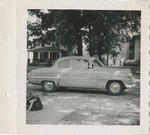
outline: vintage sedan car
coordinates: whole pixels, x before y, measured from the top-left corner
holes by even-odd
[[[63,57],[57,60],[53,66],[51,67],[41,68],[33,70],[28,74],[29,83],[42,85],[43,89],[48,92],[53,92],[58,88],[77,88],[86,89],[103,90],[107,90],[109,94],[115,95],[119,95],[120,94],[127,88],[131,88],[135,85],[134,83],[134,79],[130,70],[131,69],[123,68],[114,68],[106,67],[97,59],[92,57],[76,56],[73,56],[69,57]]]

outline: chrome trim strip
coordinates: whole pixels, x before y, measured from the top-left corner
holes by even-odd
[[[58,79],[60,77],[42,77],[36,76],[38,77],[31,77],[31,79],[35,79],[48,78],[48,79],[53,78]]]

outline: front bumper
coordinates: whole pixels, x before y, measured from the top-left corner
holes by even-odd
[[[136,82],[133,75],[131,74],[130,74],[128,79],[125,85],[126,88],[128,89],[132,89],[136,87]]]
[[[132,84],[128,84],[124,86],[128,89],[132,89],[136,87],[136,83]]]
[[[128,84],[127,84],[124,86],[128,89],[131,89],[136,87],[136,83],[134,78],[133,77],[129,80]]]

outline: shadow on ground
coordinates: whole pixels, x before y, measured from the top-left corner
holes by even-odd
[[[27,124],[43,124],[72,125],[139,125],[140,123],[140,89],[138,88],[131,90],[133,91],[127,90],[121,95],[119,96],[113,96],[109,95],[106,91],[89,91],[81,90],[69,89],[63,90],[65,89],[59,89],[54,93],[48,93],[43,91],[41,87],[42,86],[28,84],[27,89],[33,92],[33,94],[39,95],[44,106],[43,110],[32,112],[27,112],[26,119],[27,117]]]

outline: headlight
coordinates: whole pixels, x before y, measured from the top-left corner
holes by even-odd
[[[135,82],[134,78],[132,74],[130,74],[129,77],[129,84],[131,84],[135,83]]]
[[[130,73],[128,78],[131,79],[133,78],[133,75],[131,74]]]

